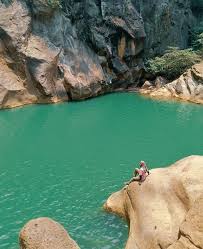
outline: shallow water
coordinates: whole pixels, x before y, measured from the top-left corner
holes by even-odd
[[[0,248],[10,249],[18,248],[17,243],[19,230],[30,219],[42,216],[48,216],[58,221],[67,228],[71,236],[78,242],[82,249],[122,249],[127,238],[127,227],[121,219],[103,212],[101,207],[110,193],[121,188],[124,181],[131,177],[131,173],[139,160],[146,160],[151,168],[167,165],[185,156],[193,154],[203,154],[203,106],[183,103],[173,103],[153,101],[134,94],[112,94],[82,102],[53,105],[30,106],[18,109],[0,111],[0,118]]]

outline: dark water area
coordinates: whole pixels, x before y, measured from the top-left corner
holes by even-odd
[[[30,219],[43,216],[47,216],[61,223],[78,243],[82,249],[123,249],[127,236],[128,230],[124,221],[112,215],[106,214],[102,209],[102,205],[111,193],[118,190],[123,186],[123,182],[130,178],[133,170],[140,160],[145,160],[151,168],[166,166],[183,157],[194,154],[203,154],[203,106],[184,103],[174,103],[153,101],[134,94],[127,94],[108,95],[82,102],[53,105],[37,105],[4,111],[0,112],[0,226],[0,248],[11,249],[18,248],[18,234],[23,225]]]

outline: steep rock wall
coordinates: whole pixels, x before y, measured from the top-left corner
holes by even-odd
[[[190,28],[193,22],[189,1],[177,0],[141,1],[129,0],[77,0],[61,0],[61,7],[54,5],[54,1],[42,0],[0,0],[0,108],[19,106],[23,104],[77,100],[88,98],[119,88],[124,89],[131,85],[138,86],[143,70],[143,53],[145,48],[147,54],[155,54],[163,52],[169,45],[182,47],[186,47]]]

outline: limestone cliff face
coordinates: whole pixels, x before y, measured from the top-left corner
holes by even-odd
[[[130,184],[126,190],[122,190],[111,195],[104,206],[107,211],[113,212],[123,216],[128,220],[129,226],[129,237],[126,245],[126,249],[187,249],[203,249],[203,218],[202,214],[203,202],[203,156],[190,156],[179,161],[169,167],[151,170],[151,173],[141,185],[135,182]]]
[[[147,57],[152,56],[157,54],[161,54],[170,46],[178,47],[182,49],[187,48],[189,35],[192,27],[195,22],[195,19],[191,9],[191,0],[150,0],[152,1],[144,0],[139,0],[141,1],[134,0],[136,6],[142,16],[144,21],[144,25],[146,33],[146,44],[145,48]]]
[[[183,48],[187,46],[188,33],[193,22],[193,17],[190,8],[189,0],[148,1],[142,0],[138,1],[132,0],[77,0],[65,0],[61,2],[61,7],[54,6],[53,1],[41,0],[0,0],[0,108],[19,106],[23,104],[33,103],[54,102],[89,98],[117,88],[126,88],[130,85],[137,85],[142,74],[143,66],[143,52],[145,47],[146,52],[152,54],[161,53],[168,46],[178,46]]]

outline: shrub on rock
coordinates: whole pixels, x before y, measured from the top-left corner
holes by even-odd
[[[200,52],[200,55],[203,55],[203,31],[202,33],[198,35],[196,40],[194,41],[193,45],[194,49],[195,49]]]
[[[199,62],[200,62],[200,56],[191,49],[189,49],[181,50],[177,48],[171,47],[163,56],[159,57],[155,57],[154,59],[149,59],[147,67],[149,72],[155,75],[160,75],[170,80],[172,80],[178,77],[188,69],[195,64]]]

